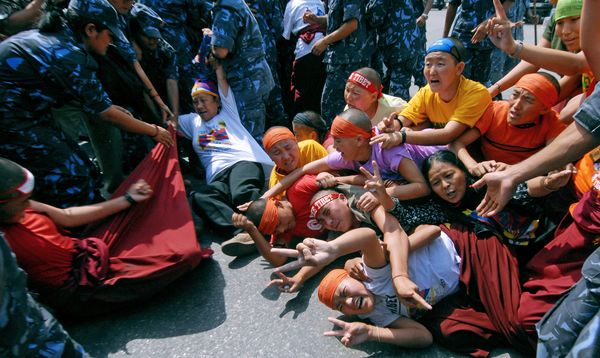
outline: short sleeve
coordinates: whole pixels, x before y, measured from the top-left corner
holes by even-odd
[[[424,86],[426,87],[422,87],[408,103],[406,107],[401,111],[400,115],[407,118],[416,125],[423,123],[427,120],[425,98],[426,100],[426,92],[429,86]]]
[[[354,169],[356,169],[354,163],[354,162],[344,160],[339,152],[335,152],[329,154],[325,157],[328,165],[331,170],[350,169],[356,170]]]
[[[178,117],[178,133],[180,134],[186,138],[191,139],[193,135],[193,128],[194,118],[195,118],[197,114],[193,113],[188,114],[184,115]]]
[[[487,89],[482,85],[476,82],[470,81],[465,85],[465,90],[459,99],[459,103],[451,117],[449,119],[466,125],[472,128],[481,117],[491,102],[491,98]]]
[[[344,9],[343,13],[343,17],[342,21],[345,22],[349,21],[354,18],[360,21],[363,15],[363,8],[365,5],[363,0],[345,0],[343,8]]]
[[[547,115],[545,120],[548,120],[548,130],[546,136],[546,142],[550,141],[557,137],[566,127],[566,125],[560,121],[559,114],[552,110],[551,115]]]
[[[240,22],[237,14],[229,9],[225,8],[220,8],[214,15],[212,30],[213,32],[211,43],[213,46],[225,48],[230,52],[235,52],[235,39],[239,31],[239,24]]]
[[[495,106],[493,101],[487,108],[486,110],[479,120],[476,122],[475,126],[479,131],[481,135],[484,135],[489,129],[493,121],[495,114]]]
[[[574,116],[575,121],[581,126],[596,137],[600,137],[600,86],[597,85],[594,90],[591,96],[586,99]]]
[[[302,159],[304,164],[307,164],[313,161],[326,157],[328,154],[327,150],[320,144],[313,140],[310,139],[299,142],[299,146]]]

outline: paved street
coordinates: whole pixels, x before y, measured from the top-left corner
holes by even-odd
[[[213,259],[204,262],[194,271],[151,300],[130,310],[80,323],[65,324],[73,336],[95,357],[319,357],[380,357],[397,356],[420,357],[448,357],[457,355],[437,346],[424,350],[405,350],[382,344],[366,343],[353,348],[346,348],[335,338],[322,336],[323,332],[333,327],[327,320],[328,316],[339,316],[318,302],[316,295],[316,287],[322,275],[308,282],[298,294],[281,295],[274,289],[265,288],[270,279],[271,267],[256,255],[235,259],[222,254],[220,248],[222,239],[199,233],[203,246],[211,246],[215,251]],[[434,10],[430,14],[428,33],[430,41],[441,36],[445,12]],[[533,32],[532,25],[526,25],[526,40],[533,43]],[[493,356],[506,354],[506,350],[497,350]],[[520,357],[512,351],[508,351],[511,357]]]

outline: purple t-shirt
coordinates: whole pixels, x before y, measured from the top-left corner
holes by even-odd
[[[357,161],[350,161],[344,160],[339,152],[330,153],[326,158],[328,166],[333,170],[348,169],[358,171],[361,166],[362,166],[370,172],[373,173],[372,160],[376,161],[380,169],[381,175],[383,180],[400,180],[404,178],[398,173],[398,168],[402,159],[405,158],[412,160],[412,157],[404,146],[398,146],[388,149],[382,149],[380,144],[372,145],[372,150],[370,158],[364,163]]]
[[[370,158],[364,163],[357,161],[350,161],[344,160],[339,152],[330,153],[326,158],[328,166],[333,170],[348,169],[358,171],[361,166],[373,173],[372,161],[375,160],[379,166],[383,180],[402,180],[403,178],[398,172],[398,168],[402,159],[407,158],[414,161],[420,169],[423,162],[427,157],[436,152],[443,149],[447,149],[447,145],[433,146],[427,146],[411,144],[405,144],[386,149],[382,149],[380,144],[378,143],[372,146],[372,150]],[[374,126],[375,134],[379,134],[378,129]]]

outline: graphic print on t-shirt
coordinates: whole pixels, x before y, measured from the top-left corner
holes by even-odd
[[[225,122],[219,121],[215,127],[211,128],[208,133],[198,133],[198,143],[199,147],[203,150],[207,150],[207,146],[208,148],[212,144],[231,145],[227,131]],[[211,148],[214,150],[215,148]]]

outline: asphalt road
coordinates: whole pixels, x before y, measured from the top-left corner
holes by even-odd
[[[332,328],[326,317],[338,315],[318,302],[316,295],[316,287],[322,275],[310,281],[296,294],[280,294],[274,289],[265,288],[270,279],[271,267],[256,255],[236,259],[221,254],[220,243],[225,239],[199,233],[203,246],[211,246],[215,251],[213,259],[204,261],[195,271],[183,278],[155,297],[128,310],[82,322],[64,324],[70,332],[94,357],[340,357],[384,357],[393,356],[422,357],[446,357],[459,356],[436,345],[424,350],[406,350],[383,344],[366,343],[353,348],[345,348],[336,338],[322,336],[323,332]],[[428,37],[430,42],[441,37],[445,11],[432,10],[428,23]],[[510,349],[494,351],[494,356],[520,357]],[[533,25],[527,25],[525,30],[527,42],[533,42]],[[538,26],[538,35],[542,32]]]

